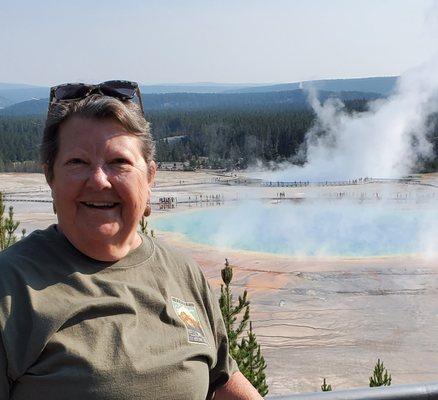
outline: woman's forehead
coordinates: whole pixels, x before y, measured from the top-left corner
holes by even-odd
[[[124,147],[131,151],[135,150],[141,153],[142,146],[141,141],[137,136],[131,133],[127,132],[125,128],[117,121],[110,119],[103,120],[77,117],[73,117],[62,125],[59,134],[60,144],[59,149],[60,151],[68,149],[81,148],[85,150],[98,148],[103,149],[120,147]]]
[[[64,132],[74,134],[81,134],[94,133],[98,134],[113,133],[122,133],[129,134],[122,124],[116,120],[112,118],[106,118],[102,119],[98,118],[93,118],[78,116],[72,116],[62,123],[60,127],[60,133]]]

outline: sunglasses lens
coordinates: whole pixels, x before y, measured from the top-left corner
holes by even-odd
[[[90,87],[86,85],[80,84],[77,85],[74,84],[70,85],[66,85],[58,87],[55,91],[54,96],[57,100],[70,100],[82,98],[86,96],[90,89]]]
[[[122,100],[127,99],[132,99],[135,94],[137,86],[133,83],[124,81],[108,81],[100,84],[100,89],[102,93],[109,96],[116,97]]]

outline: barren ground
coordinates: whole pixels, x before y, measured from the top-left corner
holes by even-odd
[[[438,259],[423,259],[419,256],[350,258],[298,258],[235,250],[227,251],[189,242],[179,234],[162,232],[157,235],[198,261],[212,284],[217,290],[220,283],[220,270],[226,256],[235,268],[234,290],[236,295],[247,288],[251,304],[251,315],[257,336],[268,364],[267,374],[271,395],[318,390],[324,376],[335,389],[366,386],[377,357],[382,359],[392,375],[394,384],[437,380],[438,372]],[[173,196],[178,198],[178,206],[171,211],[154,210],[154,216],[169,212],[181,212],[189,207],[188,198],[192,202],[202,196],[221,195],[227,201],[248,198],[263,198],[275,200],[279,191],[284,192],[287,198],[335,197],[340,193],[353,197],[364,195],[370,199],[377,194],[391,198],[397,196],[438,197],[438,174],[425,175],[421,181],[435,186],[394,184],[390,188],[381,184],[324,187],[276,188],[225,186],[216,181],[225,177],[205,172],[159,172],[152,201],[157,202],[160,197]],[[50,199],[50,193],[42,174],[0,174],[0,190],[17,199]],[[14,202],[9,203],[14,206],[15,215],[28,232],[55,222],[50,203]]]

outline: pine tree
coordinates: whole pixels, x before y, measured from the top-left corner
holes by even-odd
[[[220,308],[222,313],[229,341],[229,351],[234,360],[239,364],[240,360],[240,356],[238,342],[239,337],[243,332],[247,326],[249,319],[249,302],[247,299],[247,291],[245,290],[242,296],[238,296],[238,304],[234,305],[233,296],[231,292],[230,286],[233,276],[232,266],[229,265],[228,259],[225,259],[225,267],[221,270],[221,274],[224,284],[221,285],[221,295],[219,301]],[[237,317],[242,310],[244,310],[244,314],[236,328]]]
[[[250,327],[247,338],[243,338],[239,346],[240,360],[239,369],[258,391],[262,397],[268,393],[268,386],[266,382],[266,377],[265,370],[267,366],[264,358],[261,352],[260,346],[252,329],[252,322],[249,322]]]
[[[392,378],[385,367],[384,366],[383,362],[381,362],[379,358],[374,368],[373,374],[374,375],[369,378],[369,386],[371,387],[386,386],[390,386],[391,384]]]
[[[19,221],[14,221],[14,215],[12,206],[9,207],[8,216],[4,217],[5,207],[3,200],[3,195],[0,191],[0,251],[5,249],[16,242],[18,238],[14,234],[19,225]]]
[[[321,386],[321,390],[325,392],[326,391],[332,391],[332,387],[331,385],[326,383],[326,378],[323,378],[323,384]]]
[[[149,234],[147,229],[148,223],[148,222],[145,216],[142,216],[142,217],[139,223],[140,225],[140,230],[143,234],[147,235]],[[151,231],[151,236],[154,237],[153,231]]]
[[[141,232],[146,235],[149,235],[149,232],[147,228],[148,224],[148,222],[145,216],[142,216],[142,217],[139,223]],[[155,233],[153,229],[150,230],[150,235],[151,237],[155,237]]]
[[[233,270],[226,258],[225,261],[225,266],[221,271],[222,279],[224,283],[221,287],[221,295],[219,301],[220,308],[222,313],[229,341],[229,352],[238,365],[239,369],[243,374],[259,392],[264,397],[268,392],[268,387],[265,373],[266,363],[261,353],[261,349],[257,342],[256,337],[252,329],[252,324],[249,320],[249,302],[247,299],[247,291],[245,290],[242,296],[239,296],[237,304],[234,304],[233,297],[230,286],[233,276]],[[247,331],[247,337],[240,340],[240,337],[246,329],[249,321],[249,331]],[[238,321],[238,316],[243,310],[244,314]]]

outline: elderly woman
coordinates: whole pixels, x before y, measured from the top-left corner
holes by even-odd
[[[58,224],[35,232],[0,254],[0,399],[39,400],[207,399],[261,399],[257,392],[238,370],[228,353],[227,339],[217,300],[197,265],[150,237],[139,234],[137,228],[142,216],[150,213],[151,188],[155,174],[154,145],[141,108],[131,100],[140,93],[135,83],[121,81],[112,81],[97,85],[70,84],[52,88],[50,104],[41,150],[44,171],[51,190]]]

